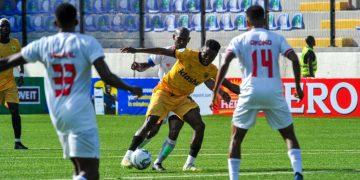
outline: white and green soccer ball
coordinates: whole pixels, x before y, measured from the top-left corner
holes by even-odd
[[[136,169],[143,170],[150,166],[151,162],[151,155],[147,150],[143,149],[136,149],[132,154],[130,158],[132,164]]]

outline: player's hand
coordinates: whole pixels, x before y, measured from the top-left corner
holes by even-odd
[[[24,84],[24,77],[23,76],[19,76],[18,80],[17,81],[17,86],[20,87]]]
[[[131,69],[134,70],[139,71],[137,72],[142,72],[146,70],[146,69],[141,63],[133,62],[131,66]]]
[[[220,91],[219,93],[224,101],[227,103],[229,103],[231,100],[231,96],[227,93],[223,91]]]
[[[296,88],[296,92],[295,97],[300,99],[301,101],[303,99],[304,95],[303,91],[300,85],[297,85]]]
[[[120,51],[122,53],[136,53],[136,48],[128,47],[124,47],[126,48],[121,48]]]
[[[216,99],[217,95],[215,93],[212,98],[212,101],[209,107],[211,107],[209,108],[213,111],[216,105]]]
[[[138,96],[136,97],[141,97],[143,94],[142,88],[141,87],[137,87],[135,86],[130,89],[131,94]]]

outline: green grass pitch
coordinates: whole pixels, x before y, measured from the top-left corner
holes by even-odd
[[[203,171],[194,173],[182,173],[182,166],[186,159],[192,135],[192,129],[186,124],[179,137],[177,145],[174,151],[163,164],[168,170],[163,173],[153,172],[151,168],[141,171],[133,169],[129,170],[120,168],[120,161],[126,150],[136,129],[142,124],[144,116],[98,116],[98,123],[100,131],[101,151],[101,179],[227,179],[227,155],[230,133],[230,117],[214,116],[207,116],[203,118],[206,124],[204,143],[195,164]],[[359,179],[360,175],[360,119],[300,118],[295,118],[295,128],[303,151],[304,178],[309,179]],[[62,151],[55,132],[48,115],[22,115],[23,129],[23,142],[31,149],[27,151],[13,151],[13,135],[10,115],[1,115],[0,120],[0,179],[71,179],[72,167],[70,161],[62,159]],[[272,130],[263,118],[259,118],[255,127],[247,134],[243,147],[243,156],[241,166],[241,179],[291,179],[293,175],[286,152],[285,145],[277,131]],[[144,147],[152,153],[153,161],[157,155],[162,143],[168,132],[168,126],[165,125],[151,143]]]

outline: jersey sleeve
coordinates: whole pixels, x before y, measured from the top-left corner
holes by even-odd
[[[230,42],[226,50],[226,52],[230,52],[234,53],[237,57],[240,57],[241,53],[239,50],[240,48],[237,47],[240,45],[239,40],[239,38],[233,38]]]
[[[218,72],[218,68],[214,65],[212,63],[212,70],[210,75],[210,79],[211,78],[217,79],[216,78]]]
[[[95,38],[91,37],[88,43],[84,49],[85,51],[84,55],[91,64],[93,64],[95,60],[96,60],[101,57],[104,57],[104,51],[102,47],[98,41]]]
[[[161,55],[152,55],[150,56],[149,56],[148,60],[148,64],[151,66],[159,65],[161,63],[162,57]]]
[[[41,51],[42,44],[44,40],[44,38],[41,38],[41,39],[34,41],[29,44],[21,50],[21,54],[26,61],[28,62],[32,62],[41,61],[42,54]]]
[[[288,43],[286,39],[282,36],[281,35],[280,46],[280,50],[282,55],[286,57],[288,54],[289,53],[293,51],[293,49]]]
[[[181,49],[175,50],[175,57],[181,62],[185,61],[186,60],[197,58],[199,58],[199,52],[184,48],[185,49]]]

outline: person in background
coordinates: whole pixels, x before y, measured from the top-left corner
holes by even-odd
[[[309,36],[305,39],[307,46],[303,48],[300,60],[301,72],[301,76],[304,77],[315,77],[315,74],[317,70],[317,61],[315,53],[313,48],[316,44],[315,38],[313,36]]]

